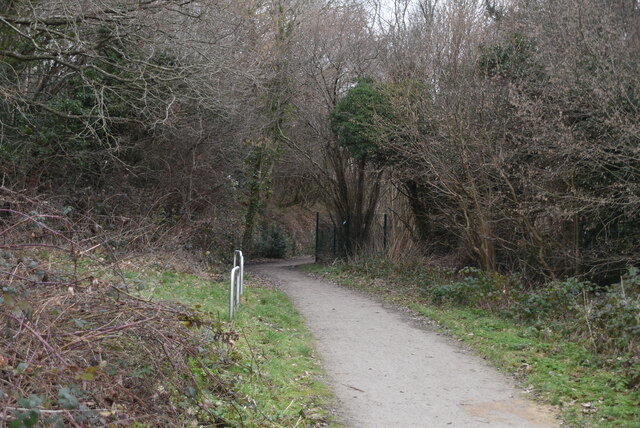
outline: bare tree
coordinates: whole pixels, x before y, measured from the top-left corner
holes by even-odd
[[[355,83],[357,77],[375,76],[378,52],[377,41],[366,9],[356,2],[338,2],[334,4],[320,4],[306,15],[297,38],[296,49],[299,54],[296,76],[300,90],[295,101],[298,122],[288,141],[289,146],[298,152],[311,168],[321,194],[334,223],[338,228],[343,249],[348,253],[358,250],[366,241],[370,233],[372,219],[379,200],[383,171],[363,158],[355,158],[346,147],[342,146],[330,126],[330,117],[339,101]],[[327,26],[325,22],[332,22],[333,26]]]
[[[634,250],[637,231],[633,218],[637,216],[637,126],[638,59],[637,10],[633,2],[582,3],[564,2],[477,2],[455,1],[439,4],[420,1],[403,26],[390,27],[387,33],[388,92],[395,105],[394,121],[380,122],[380,132],[388,133],[388,145],[398,157],[393,161],[407,168],[398,178],[405,185],[422,237],[452,250],[457,246],[485,269],[517,269],[548,277],[579,273],[604,281],[613,279],[627,263],[637,263],[638,255]]]

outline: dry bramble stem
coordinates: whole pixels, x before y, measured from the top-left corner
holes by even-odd
[[[4,315],[14,320],[19,323],[23,326],[44,345],[44,347],[56,356],[61,363],[65,366],[69,364],[67,360],[57,351],[53,347],[50,343],[45,340],[35,329],[30,326],[30,321],[19,318],[9,313],[4,313]]]

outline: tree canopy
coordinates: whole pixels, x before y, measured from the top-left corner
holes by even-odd
[[[371,157],[380,151],[384,142],[380,133],[379,118],[387,115],[390,111],[390,106],[386,97],[371,78],[359,78],[354,87],[349,89],[345,97],[340,100],[331,115],[331,125],[338,138],[340,143],[350,151],[354,157],[359,158]]]

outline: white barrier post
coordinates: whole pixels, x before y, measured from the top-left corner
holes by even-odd
[[[243,278],[244,266],[244,260],[242,251],[235,249],[233,261],[233,269],[231,270],[230,287],[230,310],[229,308],[230,319],[233,319],[236,311],[240,304],[240,299],[244,292]]]
[[[234,267],[238,266],[240,267],[240,271],[239,275],[240,275],[239,281],[240,287],[240,296],[242,296],[244,292],[243,280],[244,276],[244,260],[243,256],[242,251],[238,250],[235,250],[234,255],[234,259],[233,263]]]
[[[235,313],[235,309],[239,300],[237,297],[236,289],[237,285],[236,286],[237,281],[236,280],[237,272],[239,271],[239,267],[235,267],[231,270],[230,281],[231,281],[230,286],[230,292],[229,313],[229,317],[231,321],[234,317]]]
[[[240,295],[241,297],[244,293],[244,260],[243,255],[241,251],[238,251],[239,255],[240,263],[240,269],[239,273],[240,277]]]

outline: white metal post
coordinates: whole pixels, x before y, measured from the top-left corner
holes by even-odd
[[[244,276],[244,260],[242,251],[238,250],[235,250],[233,260],[233,269],[231,270],[230,299],[230,319],[233,319],[236,311],[240,304],[241,297],[244,292],[243,278]]]
[[[244,293],[244,260],[243,255],[241,251],[239,251],[240,265],[240,269],[239,273],[240,277],[240,295],[241,297]]]
[[[236,268],[236,277],[237,275],[236,284],[236,307],[237,309],[240,305],[241,296],[240,289],[241,285],[240,268],[238,265]]]
[[[229,314],[229,318],[233,320],[235,313],[235,309],[240,300],[237,296],[236,289],[237,285],[236,276],[240,268],[237,266],[231,270],[230,281],[231,281],[230,286],[230,291]]]
[[[234,267],[239,266],[240,268],[239,278],[240,290],[240,296],[242,296],[244,292],[243,277],[244,279],[244,260],[243,255],[241,250],[235,250],[233,263]]]

